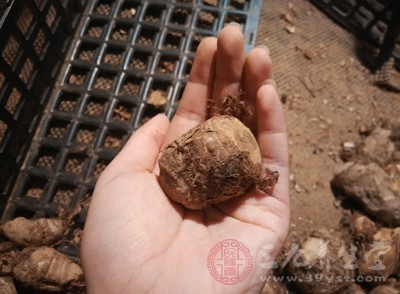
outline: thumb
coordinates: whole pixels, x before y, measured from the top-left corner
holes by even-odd
[[[135,132],[130,138],[124,147],[110,164],[120,172],[129,171],[147,171],[152,172],[154,168],[159,152],[164,140],[169,124],[168,118],[163,114],[159,114],[153,118]]]

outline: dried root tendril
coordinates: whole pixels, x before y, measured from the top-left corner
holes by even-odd
[[[209,100],[208,108],[208,112],[215,114],[212,116],[220,116],[225,115],[232,116],[242,121],[244,114],[254,115],[254,108],[246,103],[244,98],[245,94],[244,90],[237,93],[233,94],[227,94],[225,98],[223,99],[221,107],[217,108],[214,100]]]
[[[279,175],[278,171],[272,170],[268,168],[264,168],[264,172],[261,176],[256,182],[255,184],[257,189],[258,189],[264,192],[269,193],[274,186],[278,181],[279,177]]]

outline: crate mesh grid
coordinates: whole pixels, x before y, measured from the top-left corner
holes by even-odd
[[[379,53],[383,50],[382,46],[385,40],[385,37],[388,32],[388,28],[391,23],[397,22],[397,27],[393,29],[396,31],[394,38],[395,45],[390,55],[394,60],[394,62],[383,60],[390,62],[400,71],[400,55],[398,49],[400,45],[399,23],[398,19],[400,16],[400,10],[398,1],[394,0],[310,0],[315,4],[341,24],[359,37],[368,41],[375,48],[374,57],[378,57]],[[384,66],[384,64],[378,64],[378,66]],[[368,56],[369,59],[375,59]],[[397,13],[394,17],[393,13]]]
[[[53,33],[65,37],[65,33],[73,31],[75,13],[70,10],[71,19],[67,20],[61,17],[66,13],[58,1],[39,1],[33,2],[13,1],[10,8],[3,17],[1,31],[3,41],[0,45],[0,118],[2,129],[0,140],[0,160],[3,164],[0,168],[0,183],[2,199],[2,203],[0,211],[4,211],[4,206],[29,146],[41,114],[47,100],[47,95],[50,90],[49,86],[55,77],[47,74],[48,68],[47,63],[52,63],[54,73],[61,64],[62,57],[66,51],[63,47],[71,38],[65,38],[62,43],[51,37]],[[76,1],[65,1],[72,10],[76,12],[82,6]],[[43,16],[44,12],[48,16],[47,23]],[[49,46],[53,46],[52,50],[48,50]]]
[[[3,220],[19,216],[36,217],[56,215],[60,208],[73,208],[82,203],[89,203],[97,179],[101,173],[122,148],[132,132],[158,113],[166,113],[169,117],[173,115],[187,81],[197,47],[204,37],[215,36],[227,22],[234,21],[241,23],[247,40],[246,49],[253,47],[262,0],[151,1],[127,0],[119,1],[97,0],[90,1],[76,22],[77,29],[69,42],[69,48],[53,89],[42,89],[35,103],[44,110],[41,117],[36,116],[39,126],[30,146],[26,140],[14,142],[25,144],[25,151],[29,149],[23,168],[19,171],[16,185],[3,215]],[[29,87],[30,80],[43,74],[39,66],[49,52],[49,41],[70,12],[62,10],[59,1],[37,0],[20,11],[23,15],[32,10],[33,17],[17,21],[18,33],[9,38],[7,51],[0,49],[6,58],[0,58],[0,62],[9,62],[8,67],[17,69],[16,82],[6,86],[8,97],[13,97],[7,108],[1,99],[2,108],[18,112],[21,102],[26,102],[26,91],[18,85]],[[78,256],[79,247],[67,237],[57,248],[71,256]],[[0,115],[0,138],[7,138],[9,123]],[[24,41],[28,41],[31,51],[21,54],[20,50]],[[8,78],[8,72],[0,72],[0,81]],[[80,218],[82,227],[87,209],[83,209]],[[49,102],[42,97],[49,93]],[[48,81],[56,75],[53,70]],[[58,44],[60,51],[66,46]],[[22,154],[14,154],[23,158]],[[83,229],[75,227],[71,230]]]

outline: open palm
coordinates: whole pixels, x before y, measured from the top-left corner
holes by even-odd
[[[176,114],[171,123],[162,115],[157,116],[135,132],[123,149],[102,174],[95,188],[85,227],[81,251],[83,266],[89,293],[259,293],[263,286],[262,278],[268,271],[266,264],[273,261],[283,245],[288,231],[289,219],[287,138],[283,113],[277,93],[271,82],[272,74],[270,57],[267,49],[258,47],[245,56],[242,32],[236,25],[228,25],[221,32],[218,38],[207,38],[199,46],[188,83]],[[207,118],[207,103],[212,99],[216,107],[221,106],[223,97],[244,90],[246,102],[254,106],[255,112],[245,114],[242,119],[255,133],[259,144],[264,163],[279,172],[280,177],[270,196],[255,189],[241,196],[200,211],[192,211],[170,201],[160,188],[157,178],[157,160],[162,147],[181,134],[198,125]],[[226,239],[235,239],[247,246],[253,256],[254,264],[250,276],[235,285],[227,285],[217,281],[210,274],[207,265],[207,257],[214,244]]]

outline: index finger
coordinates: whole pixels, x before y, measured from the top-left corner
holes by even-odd
[[[195,127],[205,120],[207,115],[207,102],[211,99],[213,83],[215,75],[215,58],[217,47],[217,41],[215,37],[210,37],[203,40],[200,44],[197,50],[194,62],[190,75],[189,80],[186,86],[177,110],[172,120],[166,136],[164,146],[171,142],[180,135]]]
[[[239,24],[235,23],[230,23],[223,28],[218,37],[218,47],[217,49],[215,82],[212,97],[215,103],[215,107],[212,108],[211,114],[221,109],[224,100],[227,95],[231,94],[233,95],[239,93],[243,69],[245,59],[244,50],[244,38]]]

